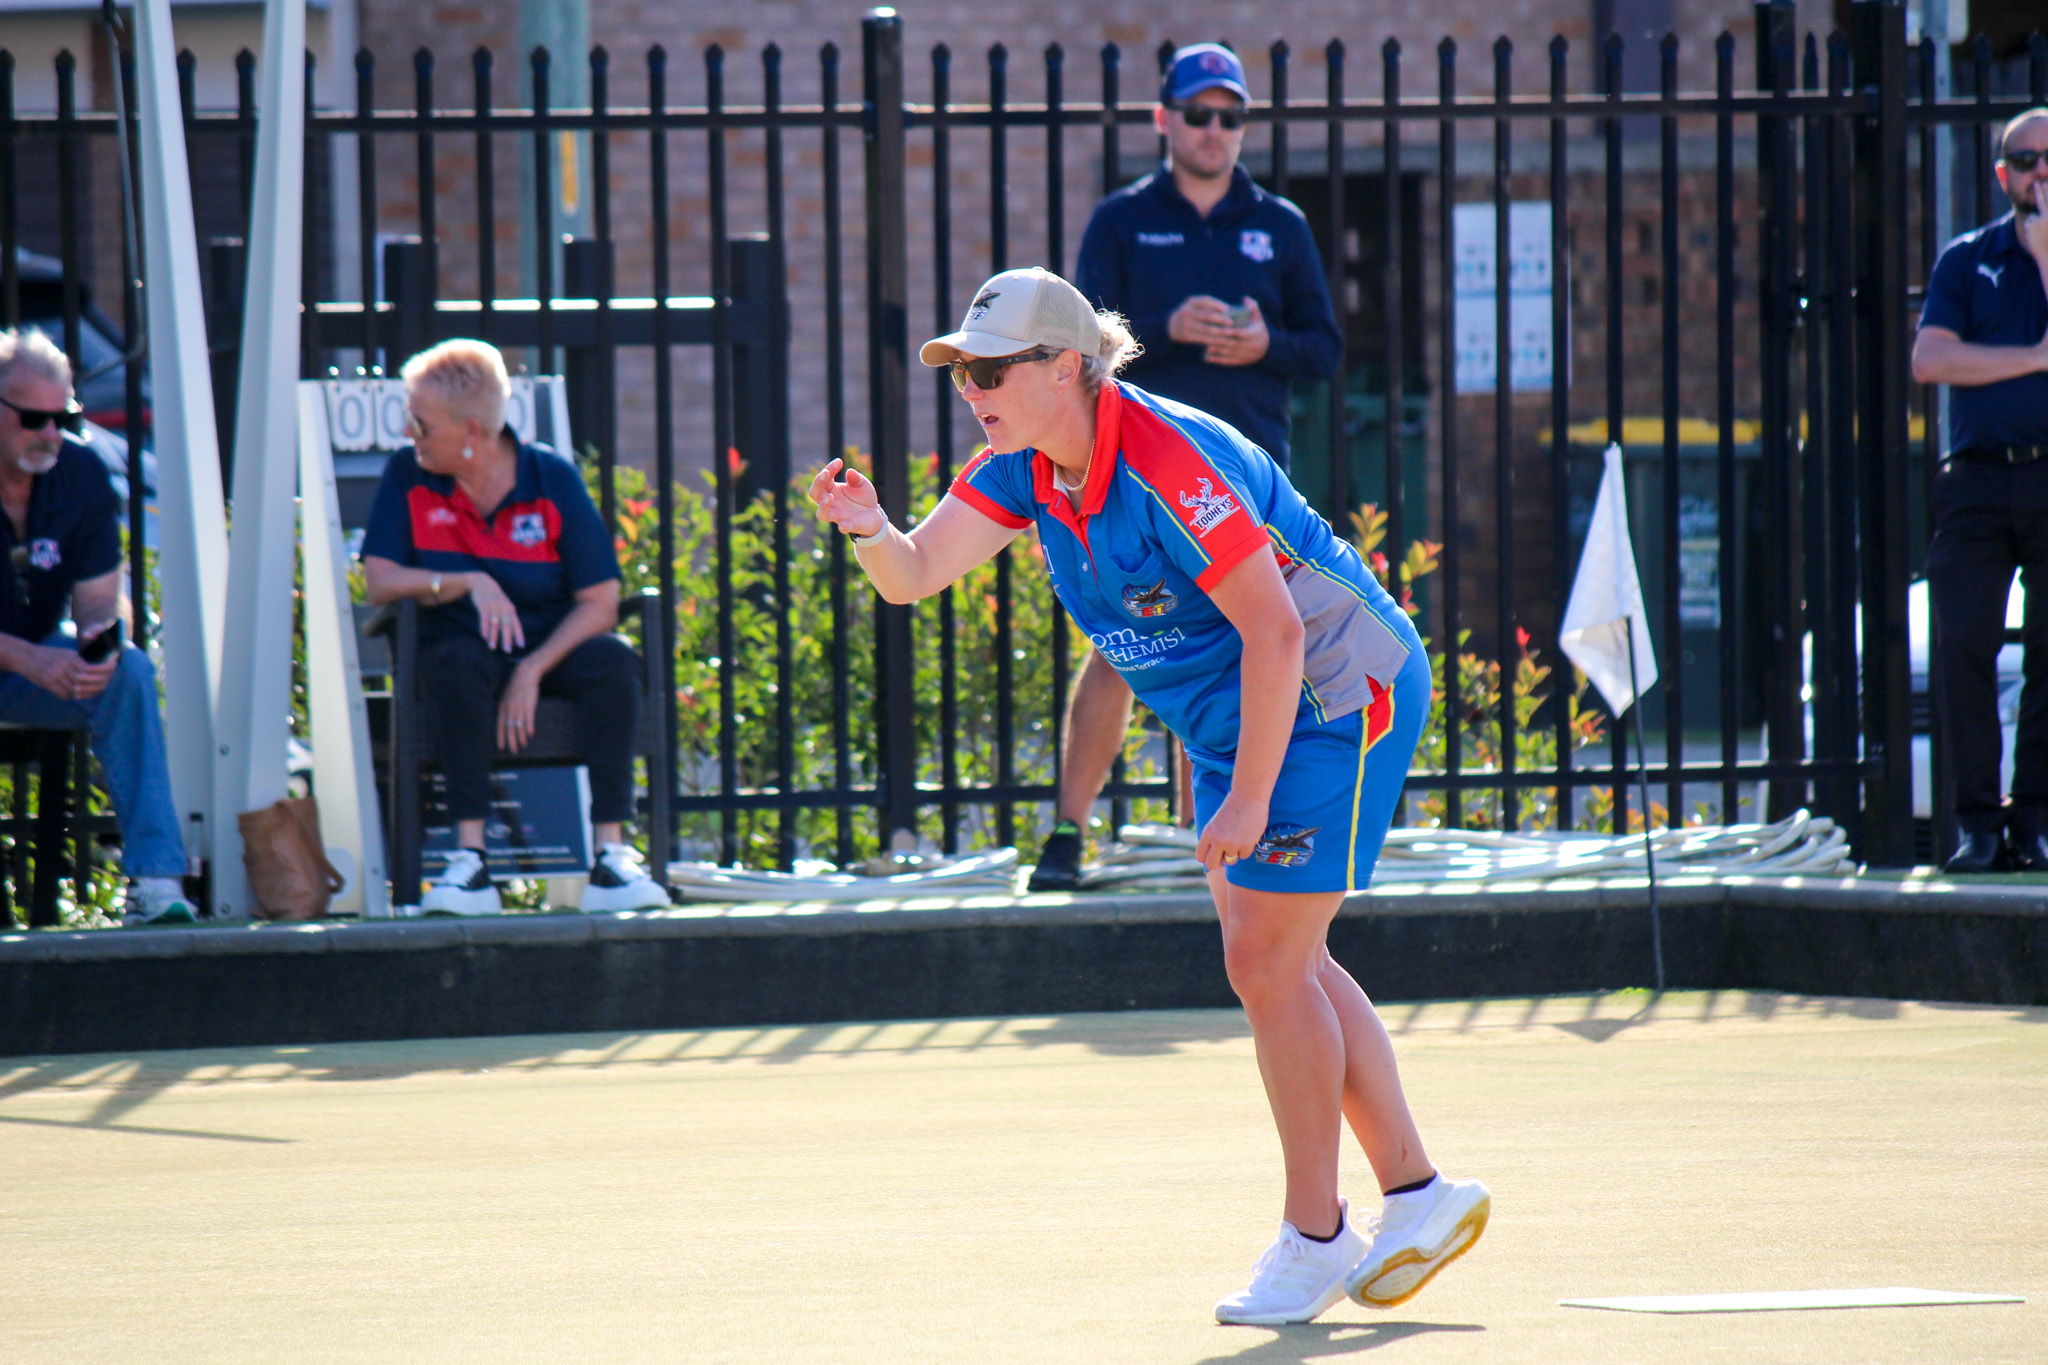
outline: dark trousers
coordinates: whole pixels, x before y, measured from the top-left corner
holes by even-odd
[[[592,823],[624,822],[633,816],[632,760],[640,707],[640,658],[624,637],[604,634],[577,646],[541,679],[540,694],[577,703],[577,745],[590,775]],[[496,751],[496,722],[500,697],[519,658],[488,647],[480,636],[465,634],[423,643],[420,657],[421,689],[434,698],[434,717],[439,730],[450,815],[456,820],[485,819],[490,809],[490,767]]]
[[[1966,829],[1989,832],[2000,828],[2002,735],[1997,713],[1997,656],[2004,643],[2007,601],[2015,568],[2022,572],[2026,595],[2024,682],[2018,723],[2012,796],[2015,804],[2048,804],[2048,506],[2031,495],[2042,471],[1956,461],[1935,478],[1933,498],[1934,529],[1927,566],[1936,643],[1932,660],[1939,674],[1935,720],[1954,789],[1957,820]]]

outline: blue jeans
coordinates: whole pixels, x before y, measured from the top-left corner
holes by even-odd
[[[96,697],[77,701],[61,699],[17,674],[0,674],[0,722],[52,729],[76,728],[82,723],[89,728],[92,750],[102,767],[123,839],[123,868],[130,877],[181,877],[187,870],[186,856],[170,784],[154,668],[145,652],[131,643],[123,645],[117,667],[106,689]],[[77,641],[60,630],[43,641],[44,646],[76,649]]]

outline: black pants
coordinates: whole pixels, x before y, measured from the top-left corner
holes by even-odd
[[[1932,658],[1939,671],[1936,724],[1954,786],[1957,821],[1966,829],[1991,832],[2000,827],[2002,735],[1997,713],[1997,656],[2004,643],[2006,607],[2014,570],[2019,568],[2026,591],[2024,683],[2018,724],[2012,797],[2016,804],[2048,804],[2048,503],[2039,496],[2048,468],[2029,466],[2018,468],[1956,460],[1935,478],[1933,494],[1933,532],[1927,568],[1938,652]]]
[[[640,658],[625,637],[606,634],[589,639],[570,652],[540,680],[540,695],[574,701],[578,707],[577,743],[589,773],[592,823],[624,822],[633,816],[632,760],[640,707]],[[485,819],[490,809],[490,766],[496,750],[496,722],[500,697],[519,658],[488,647],[480,636],[464,634],[422,644],[420,660],[420,689],[434,699],[450,813],[454,820]]]

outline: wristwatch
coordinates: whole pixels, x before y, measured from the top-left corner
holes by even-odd
[[[439,605],[442,589],[442,575],[438,572],[434,572],[430,580],[430,604]]]
[[[890,529],[890,524],[885,517],[884,525],[876,532],[868,536],[862,536],[848,531],[849,538],[856,547],[867,547],[878,543],[886,538]]]

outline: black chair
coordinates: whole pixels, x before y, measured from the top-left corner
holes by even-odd
[[[422,694],[418,672],[418,603],[408,599],[377,609],[357,607],[361,671],[388,679],[388,693],[381,699],[368,691],[373,754],[379,773],[388,832],[387,848],[394,906],[417,904],[423,875],[421,779],[428,768],[440,762],[439,730],[432,722],[432,697]],[[671,849],[669,736],[665,722],[664,689],[672,686],[665,624],[656,592],[649,590],[621,599],[621,627],[638,618],[644,699],[634,753],[647,761],[649,798],[646,816],[650,873],[664,883]],[[493,766],[572,766],[583,762],[576,743],[576,707],[567,700],[543,696],[538,701],[533,738],[517,755],[500,749]]]
[[[91,872],[90,842],[98,833],[119,828],[111,816],[95,817],[77,813],[90,767],[85,729],[46,729],[0,724],[0,764],[14,764],[14,812],[0,819],[0,833],[17,841],[7,866],[19,900],[24,869],[22,839],[26,836],[33,848],[33,888],[27,897],[30,928],[57,927],[61,922],[58,899],[66,868],[66,841],[71,841],[69,868],[77,901],[89,896]],[[22,815],[25,792],[24,768],[31,763],[37,768],[37,802],[34,816]],[[14,918],[8,895],[8,877],[0,877],[0,929],[12,926]]]

